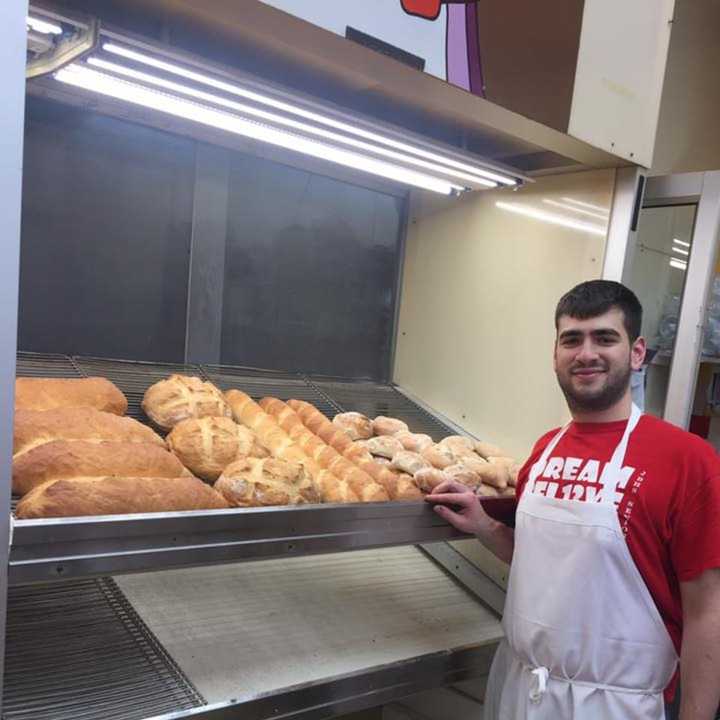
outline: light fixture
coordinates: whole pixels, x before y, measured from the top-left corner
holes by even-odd
[[[685,271],[687,268],[687,263],[683,261],[674,258],[668,261],[671,267]]]
[[[195,122],[299,152],[403,183],[448,195],[466,189],[461,186],[433,176],[314,140],[212,107],[92,69],[87,66],[74,63],[58,71],[54,76],[58,81],[166,113]]]
[[[42,34],[62,34],[62,27],[57,24],[32,16],[27,16],[26,23],[28,28]]]
[[[596,205],[568,197],[562,197],[561,199],[566,202],[580,207],[585,208],[603,213],[603,217],[607,217],[608,213],[608,208]]]
[[[687,250],[682,249],[678,247],[672,247],[672,252],[687,256],[689,255],[689,251]]]
[[[498,201],[495,204],[498,208],[546,222],[562,226],[579,230],[604,237],[607,231],[601,226],[573,219],[566,216],[548,212],[531,207],[518,204]]]
[[[408,155],[427,160],[437,164],[437,171],[449,174],[452,170],[461,171],[473,177],[475,182],[486,185],[487,181],[509,186],[518,185],[516,178],[487,169],[459,161],[454,158],[369,130],[357,124],[352,124],[289,102],[230,83],[180,65],[110,42],[102,44],[104,51],[222,91],[310,121],[402,152]]]
[[[682,241],[676,238],[674,238],[672,243],[685,247],[690,247],[690,242]]]
[[[98,58],[91,57],[87,61],[89,65],[157,87],[220,106],[246,116],[251,116],[270,123],[352,147],[451,177],[492,188],[497,187],[497,183],[459,171],[453,170],[379,146],[305,123],[277,114],[184,85],[156,76]]]
[[[584,215],[596,218],[602,220],[607,220],[607,215],[597,212],[574,206],[570,204],[550,199],[545,198],[541,201],[549,205],[567,210]]]

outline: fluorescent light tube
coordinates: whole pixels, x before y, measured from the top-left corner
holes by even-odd
[[[687,263],[680,260],[675,259],[671,259],[670,261],[669,259],[669,264],[671,267],[679,269],[685,271],[687,267]]]
[[[606,218],[609,212],[608,208],[603,207],[568,197],[563,197],[560,199],[573,205],[574,205],[603,213],[604,218],[605,216]]]
[[[268,106],[348,133],[369,140],[436,162],[441,165],[463,171],[475,177],[478,182],[481,178],[510,186],[518,185],[514,178],[496,172],[476,167],[419,147],[414,146],[321,114],[241,87],[212,77],[173,63],[111,43],[104,43],[103,50],[164,71]]]
[[[238,117],[218,109],[212,108],[96,71],[84,66],[73,64],[58,71],[55,76],[59,81],[206,125],[316,157],[400,182],[447,195],[465,188],[434,177],[369,157],[334,147],[264,125],[258,122]]]
[[[672,247],[672,252],[687,256],[689,255],[689,251],[676,247]]]
[[[197,89],[100,59],[91,57],[86,61],[89,65],[99,68],[168,90],[224,107],[246,115],[250,115],[275,124],[291,128],[299,131],[380,155],[388,158],[467,181],[481,184],[490,188],[497,188],[497,183],[481,178],[477,178],[466,173],[450,170],[414,157],[409,156],[353,138],[263,110]]]
[[[573,205],[566,203],[544,198],[542,201],[549,205],[592,217],[602,220],[607,220],[607,216],[604,214],[588,210],[578,207],[574,207]]]
[[[54,23],[31,16],[27,16],[26,25],[34,31],[44,34],[62,34],[62,27]]]
[[[579,230],[604,237],[607,231],[601,226],[573,219],[566,216],[547,212],[534,208],[513,203],[501,202],[496,202],[495,205],[501,209],[542,221],[562,226]]]
[[[682,241],[674,237],[673,242],[681,246],[686,247],[690,247],[690,242],[688,242]]]

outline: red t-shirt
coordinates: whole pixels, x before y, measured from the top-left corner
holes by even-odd
[[[620,522],[631,554],[651,594],[679,655],[682,636],[682,613],[679,581],[692,580],[708,569],[720,567],[720,457],[706,441],[652,416],[643,415],[630,438],[616,500]],[[545,469],[536,482],[535,491],[553,497],[589,501],[597,499],[601,472],[622,437],[627,421],[606,423],[572,423],[552,453]],[[557,433],[557,428],[540,438],[519,474],[517,493],[519,499],[526,485],[531,465],[539,459],[545,447]],[[670,699],[674,693],[674,681],[665,696]]]

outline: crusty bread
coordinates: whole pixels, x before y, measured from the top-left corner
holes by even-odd
[[[352,440],[364,440],[373,436],[372,421],[368,418],[360,413],[356,412],[346,412],[335,415],[332,422],[347,433]]]
[[[457,456],[446,446],[436,444],[423,449],[420,454],[434,467],[438,469],[443,469],[457,463]]]
[[[39,445],[56,440],[70,440],[103,441],[157,444],[164,447],[164,440],[150,428],[131,418],[119,416],[90,408],[70,408],[44,411],[20,410],[15,412],[13,453],[15,457]]]
[[[505,489],[508,485],[509,477],[509,471],[506,465],[496,465],[488,462],[478,469],[478,473],[481,478],[483,483],[490,485],[501,490]]]
[[[418,470],[414,475],[414,479],[415,483],[422,492],[430,493],[444,481],[451,479],[444,471],[433,467]]]
[[[396,433],[409,431],[408,425],[404,422],[397,419],[384,416],[378,416],[373,421],[372,425],[374,434],[377,435],[395,435]]]
[[[318,503],[320,499],[301,464],[274,458],[261,458],[246,457],[228,465],[213,487],[234,507],[248,507]]]
[[[424,458],[420,454],[406,450],[402,450],[394,455],[391,462],[391,468],[413,475],[421,469],[431,468],[431,464]]]
[[[282,429],[274,418],[263,410],[257,403],[245,393],[239,390],[230,390],[225,395],[236,421],[245,425],[255,432],[263,446],[267,448],[273,456],[285,460],[302,464],[308,472],[316,489],[323,502],[338,503],[356,502],[360,500],[346,482],[339,479],[331,472],[323,468],[312,458]],[[353,443],[345,433],[338,431],[351,444]]]
[[[97,442],[58,440],[40,445],[16,457],[13,462],[12,473],[12,489],[14,494],[23,495],[45,482],[82,476],[95,477],[112,475],[119,476],[177,477],[191,474],[177,458],[159,445],[146,443]]]
[[[467,487],[473,489],[478,487],[481,483],[481,477],[479,473],[470,469],[466,465],[460,464],[454,464],[444,469],[443,472],[453,480],[461,483]]]
[[[184,420],[177,424],[166,438],[167,446],[197,477],[214,482],[228,465],[249,456],[261,458],[268,457],[270,453],[261,445],[253,432],[248,428],[235,422],[232,418],[220,417],[205,417],[198,419],[192,418]]]
[[[40,411],[64,408],[89,407],[118,415],[124,415],[128,405],[126,397],[112,382],[102,377],[78,378],[33,378],[19,377],[15,383],[15,410],[33,410]]]
[[[425,448],[434,444],[434,442],[430,436],[426,434],[413,433],[408,431],[401,431],[392,436],[399,441],[405,450],[418,453]]]
[[[305,453],[317,461],[319,465],[333,473],[339,480],[347,482],[349,486],[361,501],[373,502],[386,501],[389,497],[385,489],[370,476],[305,427],[300,418],[288,405],[276,398],[263,398],[259,404],[263,409],[274,417],[280,426],[284,430],[298,443]]]
[[[466,437],[457,435],[445,437],[438,443],[440,447],[447,448],[457,458],[463,455],[474,455],[474,441]]]
[[[474,446],[475,452],[485,459],[491,456],[506,456],[506,453],[500,448],[492,444],[482,441],[475,441]]]
[[[311,404],[303,401],[289,400],[287,404],[297,413],[305,426],[344,456],[369,475],[384,488],[391,500],[417,500],[422,499],[422,494],[415,485],[412,479],[395,474],[386,467],[381,466],[360,456],[357,449],[358,445],[363,446],[367,441],[352,442],[346,433],[337,431],[334,425]]]
[[[228,508],[228,503],[213,488],[193,476],[187,475],[178,478],[147,477],[77,477],[46,482],[32,490],[21,499],[16,510],[16,516],[21,519],[127,514],[150,512],[164,512]]]
[[[463,465],[470,470],[476,472],[481,472],[484,465],[488,464],[486,460],[474,453],[470,455],[462,455],[457,458],[457,464]]]
[[[199,378],[173,374],[168,378],[155,383],[146,390],[142,403],[142,407],[147,416],[160,428],[169,430],[183,420],[190,418],[215,417],[231,417],[230,409],[220,390],[211,383],[203,381]]]
[[[391,436],[377,436],[364,441],[359,441],[358,445],[369,451],[372,455],[384,457],[391,459],[399,453],[404,451],[403,446],[399,440]]]
[[[494,487],[486,484],[482,484],[477,487],[475,491],[477,496],[486,497],[498,497],[507,495],[506,489],[501,491]],[[514,495],[514,491],[512,494]]]

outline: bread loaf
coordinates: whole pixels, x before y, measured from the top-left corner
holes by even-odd
[[[503,450],[492,444],[480,441],[476,441],[474,444],[474,449],[477,454],[486,459],[491,456],[506,456],[506,454]]]
[[[147,389],[143,398],[142,407],[147,416],[160,428],[169,430],[183,420],[190,418],[215,417],[231,417],[230,409],[220,390],[212,384],[195,377],[173,374],[168,379],[157,382]]]
[[[333,425],[311,404],[303,401],[289,400],[287,405],[295,410],[305,426],[348,459],[369,475],[384,488],[392,500],[417,500],[422,499],[422,495],[411,479],[396,476],[387,468],[382,467],[373,461],[368,461],[358,456],[357,445],[364,446],[368,441],[360,441],[353,443],[345,433],[337,431]]]
[[[513,487],[517,487],[519,472],[523,466],[517,463],[510,467],[509,470],[508,485]]]
[[[490,485],[499,489],[503,489],[508,486],[509,473],[507,467],[503,465],[495,465],[491,463],[487,463],[478,469],[478,474],[481,478],[483,483]]]
[[[413,452],[419,453],[425,448],[435,444],[429,435],[414,433],[407,431],[401,431],[392,436],[401,443],[404,449]]]
[[[175,478],[153,477],[77,477],[50,481],[36,487],[21,499],[16,510],[16,516],[21,519],[128,514],[138,513],[220,509],[228,507],[228,503],[211,487],[195,477],[187,475]]]
[[[457,458],[463,455],[474,455],[474,442],[468,438],[463,436],[456,435],[443,438],[439,443],[440,447],[446,448]]]
[[[121,476],[177,477],[190,474],[176,457],[159,445],[144,443],[98,442],[57,440],[40,445],[14,458],[12,469],[12,492],[21,496],[45,482],[82,476],[95,477],[112,475]]]
[[[457,458],[453,452],[446,446],[436,444],[423,449],[420,454],[434,467],[439,469],[443,469],[456,463]]]
[[[432,467],[419,470],[414,476],[414,482],[421,491],[425,493],[432,493],[437,486],[451,478],[444,471]]]
[[[198,419],[186,419],[177,424],[166,438],[167,446],[196,476],[208,481],[215,481],[227,466],[248,456],[261,458],[268,457],[270,453],[261,445],[252,431],[245,426],[237,424],[233,419],[224,417],[205,417]]]
[[[365,416],[357,412],[348,412],[335,415],[332,422],[347,433],[352,440],[362,440],[367,439],[373,436],[372,422]]]
[[[484,484],[480,484],[476,489],[476,495],[483,497],[499,497],[504,494],[505,491],[500,491],[496,488],[492,486]]]
[[[274,458],[261,458],[246,457],[226,467],[214,486],[230,505],[236,507],[247,507],[317,503],[320,499],[301,464]]]
[[[481,477],[479,473],[472,470],[466,466],[461,464],[454,464],[444,469],[444,473],[450,477],[451,479],[461,483],[467,487],[473,489],[477,487],[481,484]]]
[[[358,461],[370,461],[377,460],[371,453],[360,444],[363,441],[359,441],[352,444],[352,446],[348,447],[343,454],[346,458],[356,463]]]
[[[431,468],[431,464],[418,453],[402,450],[394,455],[391,462],[391,467],[395,469],[406,473],[412,476],[421,469]]]
[[[322,467],[302,450],[278,424],[276,420],[262,409],[256,402],[245,393],[239,390],[230,390],[225,395],[236,421],[245,425],[254,431],[262,445],[268,449],[274,457],[301,464],[308,472],[316,491],[323,502],[334,503],[358,502],[359,499],[346,482],[340,480],[332,473]],[[352,442],[346,434],[339,431],[350,445]]]
[[[391,436],[377,436],[364,441],[359,441],[359,444],[373,455],[384,457],[391,459],[397,454],[404,450],[400,441]]]
[[[510,457],[504,456],[487,456],[487,462],[497,465],[502,465],[506,467],[510,470],[516,463],[515,459]]]
[[[297,442],[305,453],[312,458],[322,467],[330,471],[341,481],[346,482],[355,494],[361,501],[370,502],[387,501],[389,497],[384,488],[380,485],[370,476],[305,427],[300,418],[293,409],[277,398],[263,398],[259,403],[261,408],[273,416],[280,426],[284,430]]]
[[[128,405],[126,397],[114,384],[105,378],[99,377],[65,379],[59,378],[28,378],[22,377],[15,380],[15,410],[31,410],[40,411],[64,408],[89,407],[118,415],[124,415]]]
[[[483,459],[474,453],[470,455],[462,455],[457,458],[457,464],[459,464],[474,472],[481,472],[483,466],[489,464]]]
[[[15,457],[39,445],[56,440],[69,440],[104,441],[138,443],[148,443],[165,446],[164,440],[150,428],[131,418],[119,416],[90,408],[70,408],[44,411],[20,410],[15,412],[14,433],[14,447],[13,452]]]
[[[384,416],[378,416],[372,421],[373,432],[377,435],[395,435],[396,433],[409,431],[408,425],[404,422],[397,419]]]

